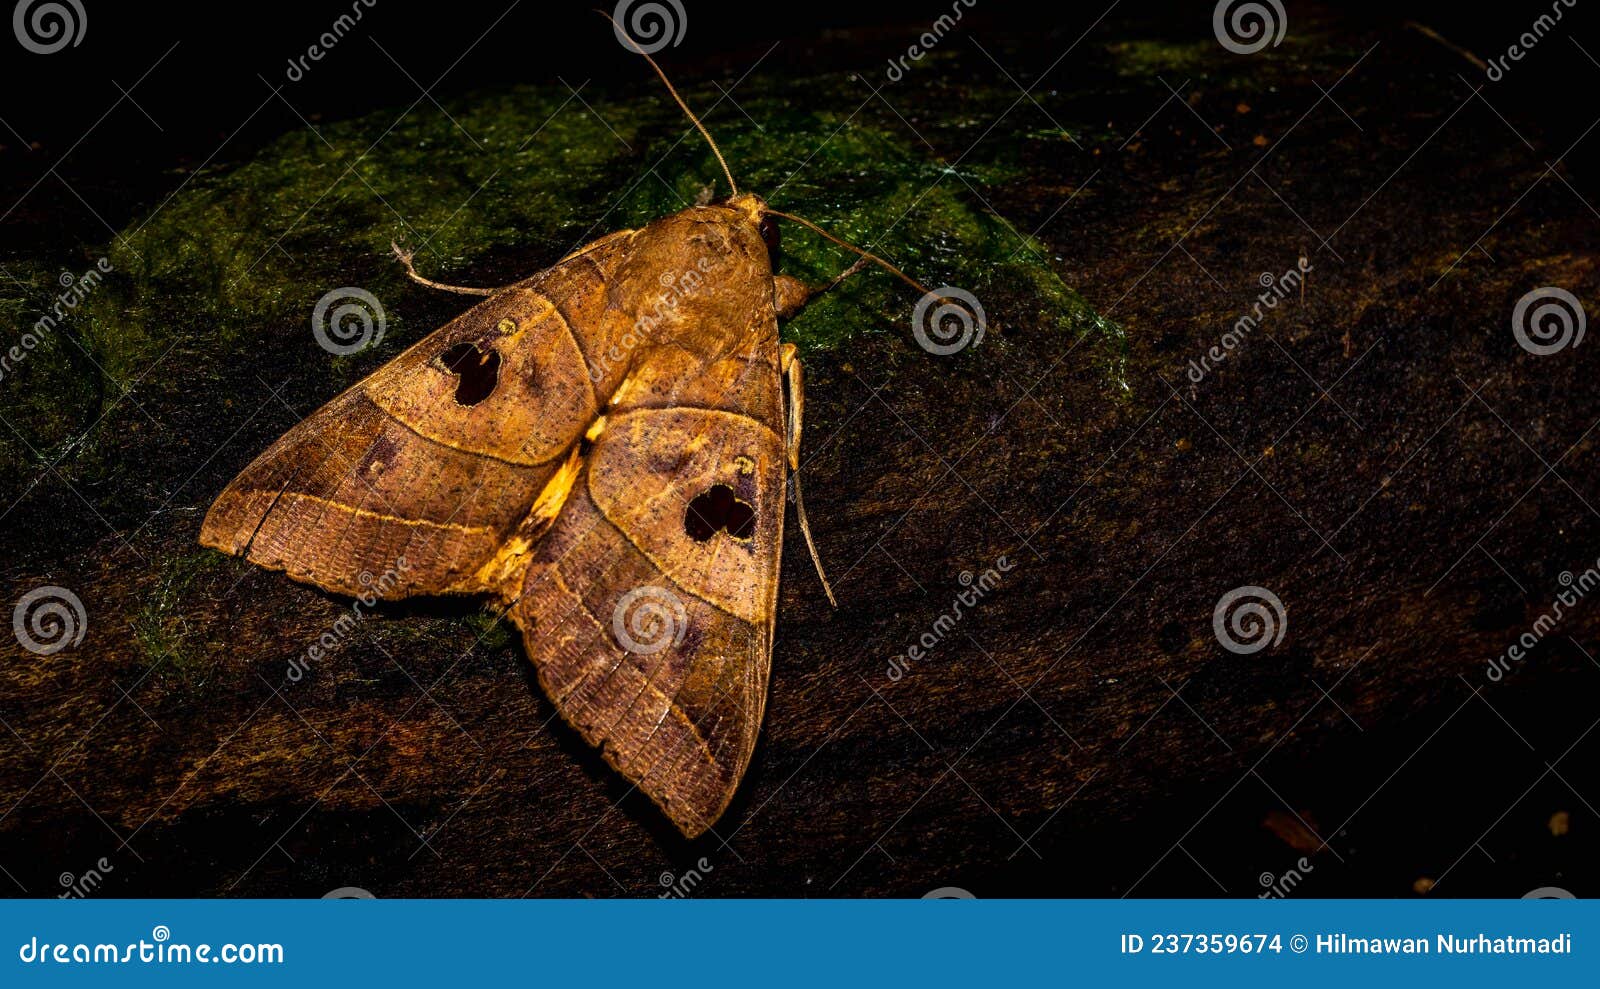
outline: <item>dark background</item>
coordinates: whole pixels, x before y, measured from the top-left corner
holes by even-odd
[[[417,98],[417,86],[385,58],[323,58],[299,83],[286,80],[286,67],[349,6],[337,2],[246,5],[199,3],[94,3],[89,31],[80,45],[47,58],[8,51],[0,77],[5,80],[0,189],[27,189],[54,168],[115,228],[166,193],[178,171],[248,159],[256,147],[304,124],[271,94],[270,83],[309,120],[352,116]],[[381,0],[346,44],[368,47],[374,37],[412,77],[441,99],[504,83],[622,79],[649,85],[589,3],[415,3]],[[925,2],[875,3],[822,1],[799,4],[691,3],[694,26],[668,60],[685,75],[749,65],[775,39],[791,43],[784,56],[812,67],[879,68],[947,6]],[[1485,59],[1504,49],[1546,5],[1400,1],[1334,4],[1351,25],[1420,21]],[[1552,146],[1567,147],[1591,122],[1573,107],[1588,100],[1592,85],[1565,86],[1570,58],[1527,58],[1497,87],[1522,123],[1537,124]],[[105,228],[60,183],[46,182],[0,228],[0,245],[45,236],[69,242],[104,239]],[[1047,33],[1080,23],[1087,28],[1104,9],[1098,5],[1065,5],[1059,10],[985,0],[963,16],[971,28]],[[1137,23],[1143,31],[1168,25],[1177,39],[1209,26],[1210,3],[1128,2],[1114,6],[1096,30],[1115,37],[1119,23]],[[79,140],[100,117],[170,48],[169,63],[130,93],[144,113],[120,108]],[[1581,4],[1565,13],[1563,30],[1580,34],[1594,18]],[[1584,144],[1567,161],[1573,169],[1592,169],[1597,151]],[[260,111],[240,126],[241,109],[260,105]],[[1071,63],[1056,69],[1070,82]]]

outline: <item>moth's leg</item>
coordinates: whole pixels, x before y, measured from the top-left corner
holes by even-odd
[[[826,575],[810,529],[803,501],[799,472],[799,454],[803,420],[804,396],[802,367],[797,357],[797,346],[787,342],[780,347],[780,370],[787,380],[786,455],[792,474],[798,521],[812,560],[830,604],[837,609],[837,603]]]
[[[395,243],[391,241],[391,247],[395,255],[405,267],[408,277],[416,283],[439,290],[460,294],[483,296],[490,296],[502,290],[499,288],[480,288],[449,285],[431,280],[419,274],[413,264],[413,252],[404,251]]]
[[[803,309],[811,296],[811,287],[800,280],[788,275],[776,275],[773,284],[774,306],[778,320],[785,320],[793,316]],[[783,369],[787,372],[788,361],[792,360],[793,345],[785,345]]]
[[[803,424],[803,410],[804,404],[802,368],[797,356],[797,344],[783,342],[780,346],[780,372],[785,378],[788,386],[787,417],[786,455],[791,470],[797,471],[799,467],[799,450]]]

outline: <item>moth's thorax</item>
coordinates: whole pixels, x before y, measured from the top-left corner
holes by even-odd
[[[773,303],[771,259],[755,214],[738,205],[729,203],[689,208],[654,221],[635,233],[620,267],[615,299],[653,343],[672,343],[709,356],[720,356],[738,347],[754,333],[776,332]]]

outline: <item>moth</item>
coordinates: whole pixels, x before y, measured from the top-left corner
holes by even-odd
[[[927,290],[885,261],[739,189],[718,147],[652,58],[640,50],[714,152],[732,194],[601,238],[519,282],[492,289],[444,285],[423,277],[396,247],[411,279],[434,288],[486,298],[302,420],[244,469],[217,497],[202,525],[200,543],[333,592],[395,599],[420,595],[484,595],[518,628],[542,688],[566,721],[691,839],[708,829],[727,808],[753,755],[766,700],[774,634],[787,474],[798,470],[804,406],[803,373],[793,344],[780,343],[778,323],[866,263],[878,264],[926,294]],[[774,273],[779,219],[791,220],[859,255],[857,263],[826,286]],[[807,524],[795,474],[796,515],[829,599],[833,600]]]

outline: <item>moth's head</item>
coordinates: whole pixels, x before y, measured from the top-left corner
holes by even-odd
[[[768,205],[759,195],[748,192],[743,192],[728,197],[722,200],[723,205],[743,213],[755,223],[759,223],[767,215]]]
[[[780,248],[780,237],[776,219],[772,214],[766,201],[756,194],[748,192],[742,192],[723,199],[719,204],[740,214],[756,227],[767,246],[772,259],[775,264]]]
[[[899,278],[925,296],[945,301],[944,297],[933,293],[888,262],[829,233],[809,220],[793,214],[773,209],[758,194],[737,192],[737,184],[725,158],[701,120],[695,116],[650,54],[627,34],[612,15],[602,11],[596,11],[612,22],[617,35],[649,62],[680,108],[701,134],[715,156],[733,193],[729,197],[715,202],[712,206],[728,210],[754,227],[767,247],[772,267],[777,269],[780,241],[777,219],[782,218],[799,224],[859,256],[860,260],[841,279],[866,262],[873,263]],[[626,4],[618,6],[619,13]]]

